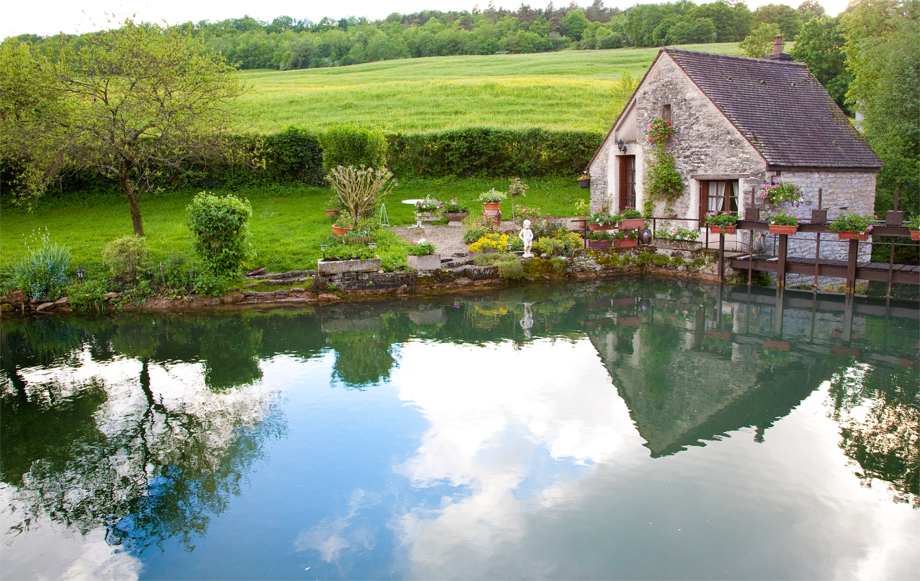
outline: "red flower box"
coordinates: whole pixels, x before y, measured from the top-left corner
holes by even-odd
[[[634,239],[614,240],[613,243],[613,247],[618,248],[623,248],[636,247],[638,244],[638,239]]]
[[[910,230],[911,239],[915,241],[920,241],[920,230]]]
[[[725,226],[723,227],[711,225],[709,227],[710,232],[714,234],[735,234],[737,229],[737,225],[729,226]]]
[[[798,225],[790,226],[784,225],[780,225],[771,224],[769,227],[769,232],[772,234],[777,234],[794,235],[798,229]]]
[[[618,227],[621,230],[633,230],[643,228],[645,224],[645,218],[639,218],[637,219],[626,219],[619,222]]]
[[[587,247],[590,249],[610,249],[613,245],[614,240],[587,240]]]
[[[851,231],[843,231],[838,233],[839,239],[844,240],[857,240],[864,241],[868,239],[869,233],[867,232],[861,232],[859,233]]]
[[[613,225],[592,223],[588,225],[590,231],[604,231],[613,229]]]

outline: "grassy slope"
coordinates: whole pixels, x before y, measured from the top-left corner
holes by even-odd
[[[251,71],[243,73],[243,78],[253,89],[240,101],[253,130],[274,131],[292,124],[320,129],[335,123],[348,122],[379,126],[387,130],[411,133],[472,126],[516,127],[529,126],[553,129],[583,129],[606,133],[628,96],[617,88],[621,73],[630,73],[637,82],[657,54],[658,49],[617,49],[596,51],[568,51],[538,54],[440,57],[387,61],[346,67],[289,71]],[[729,54],[741,54],[735,43],[689,45],[685,48]]]
[[[586,129],[606,132],[626,98],[613,99],[619,74],[627,71],[638,80],[657,53],[657,49],[574,51],[533,55],[466,56],[389,61],[348,67],[285,72],[246,72],[243,77],[255,87],[242,103],[255,116],[257,130],[272,131],[294,124],[318,129],[333,123],[352,121],[380,125],[392,131],[416,132],[468,126],[530,126],[561,129]],[[268,266],[275,271],[315,266],[319,245],[330,229],[322,210],[331,193],[321,187],[300,189],[238,192],[252,202],[254,214],[250,229],[256,256],[251,266]],[[91,266],[99,262],[101,249],[108,241],[133,233],[125,199],[115,197],[105,203],[64,207],[40,204],[32,213],[4,207],[0,232],[0,267],[7,267],[24,255],[23,236],[47,226],[51,241],[72,247],[75,265]],[[176,253],[192,254],[192,244],[185,222],[185,209],[195,192],[177,192],[147,197],[141,202],[148,242],[157,260]],[[492,187],[506,189],[504,180],[471,179],[467,180],[417,180],[402,184],[386,203],[392,224],[409,224],[413,218],[412,209],[399,200],[432,196],[442,200],[458,197],[476,211],[481,207],[474,197]],[[527,180],[531,187],[524,203],[556,215],[573,215],[575,201],[586,195],[572,179]],[[687,48],[737,54],[737,44],[698,45]],[[510,216],[509,202],[504,203],[501,210]]]

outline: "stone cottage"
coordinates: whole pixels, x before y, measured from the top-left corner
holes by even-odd
[[[643,208],[645,197],[643,178],[656,148],[646,137],[651,121],[659,117],[670,121],[676,131],[665,146],[683,180],[683,192],[672,206],[677,217],[698,219],[711,210],[732,210],[749,219],[752,208],[769,209],[756,193],[763,184],[785,181],[802,185],[805,200],[796,211],[807,219],[818,206],[819,188],[823,190],[822,207],[828,210],[828,220],[843,211],[873,212],[875,200],[876,174],[883,164],[806,66],[781,51],[782,41],[776,38],[773,53],[761,59],[707,53],[666,47],[661,49],[590,163],[592,208],[608,207],[612,211],[629,207]],[[789,255],[814,256],[814,235],[802,234],[789,238]],[[830,236],[821,236],[823,257],[845,258],[846,244],[824,243]],[[754,234],[754,250],[773,244],[770,235]],[[751,233],[739,231],[739,247],[749,249]],[[655,200],[655,216],[663,216],[664,202]],[[869,256],[869,244],[861,244],[861,260]]]

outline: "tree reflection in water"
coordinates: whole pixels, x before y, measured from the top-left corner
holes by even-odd
[[[886,483],[895,503],[909,503],[915,509],[920,508],[920,373],[915,369],[875,367],[864,363],[855,363],[832,375],[829,396],[834,404],[831,417],[841,425],[841,449],[860,468],[855,472],[863,485],[870,488],[876,480]]]

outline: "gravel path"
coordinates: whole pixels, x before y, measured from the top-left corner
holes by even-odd
[[[401,227],[391,227],[392,231],[405,240],[413,242],[423,239],[434,244],[439,254],[444,258],[459,253],[467,253],[467,246],[462,239],[465,229],[461,226],[457,227],[445,225],[434,225],[426,224],[424,229]],[[515,231],[519,229],[512,221],[502,221],[501,226],[501,231]]]

